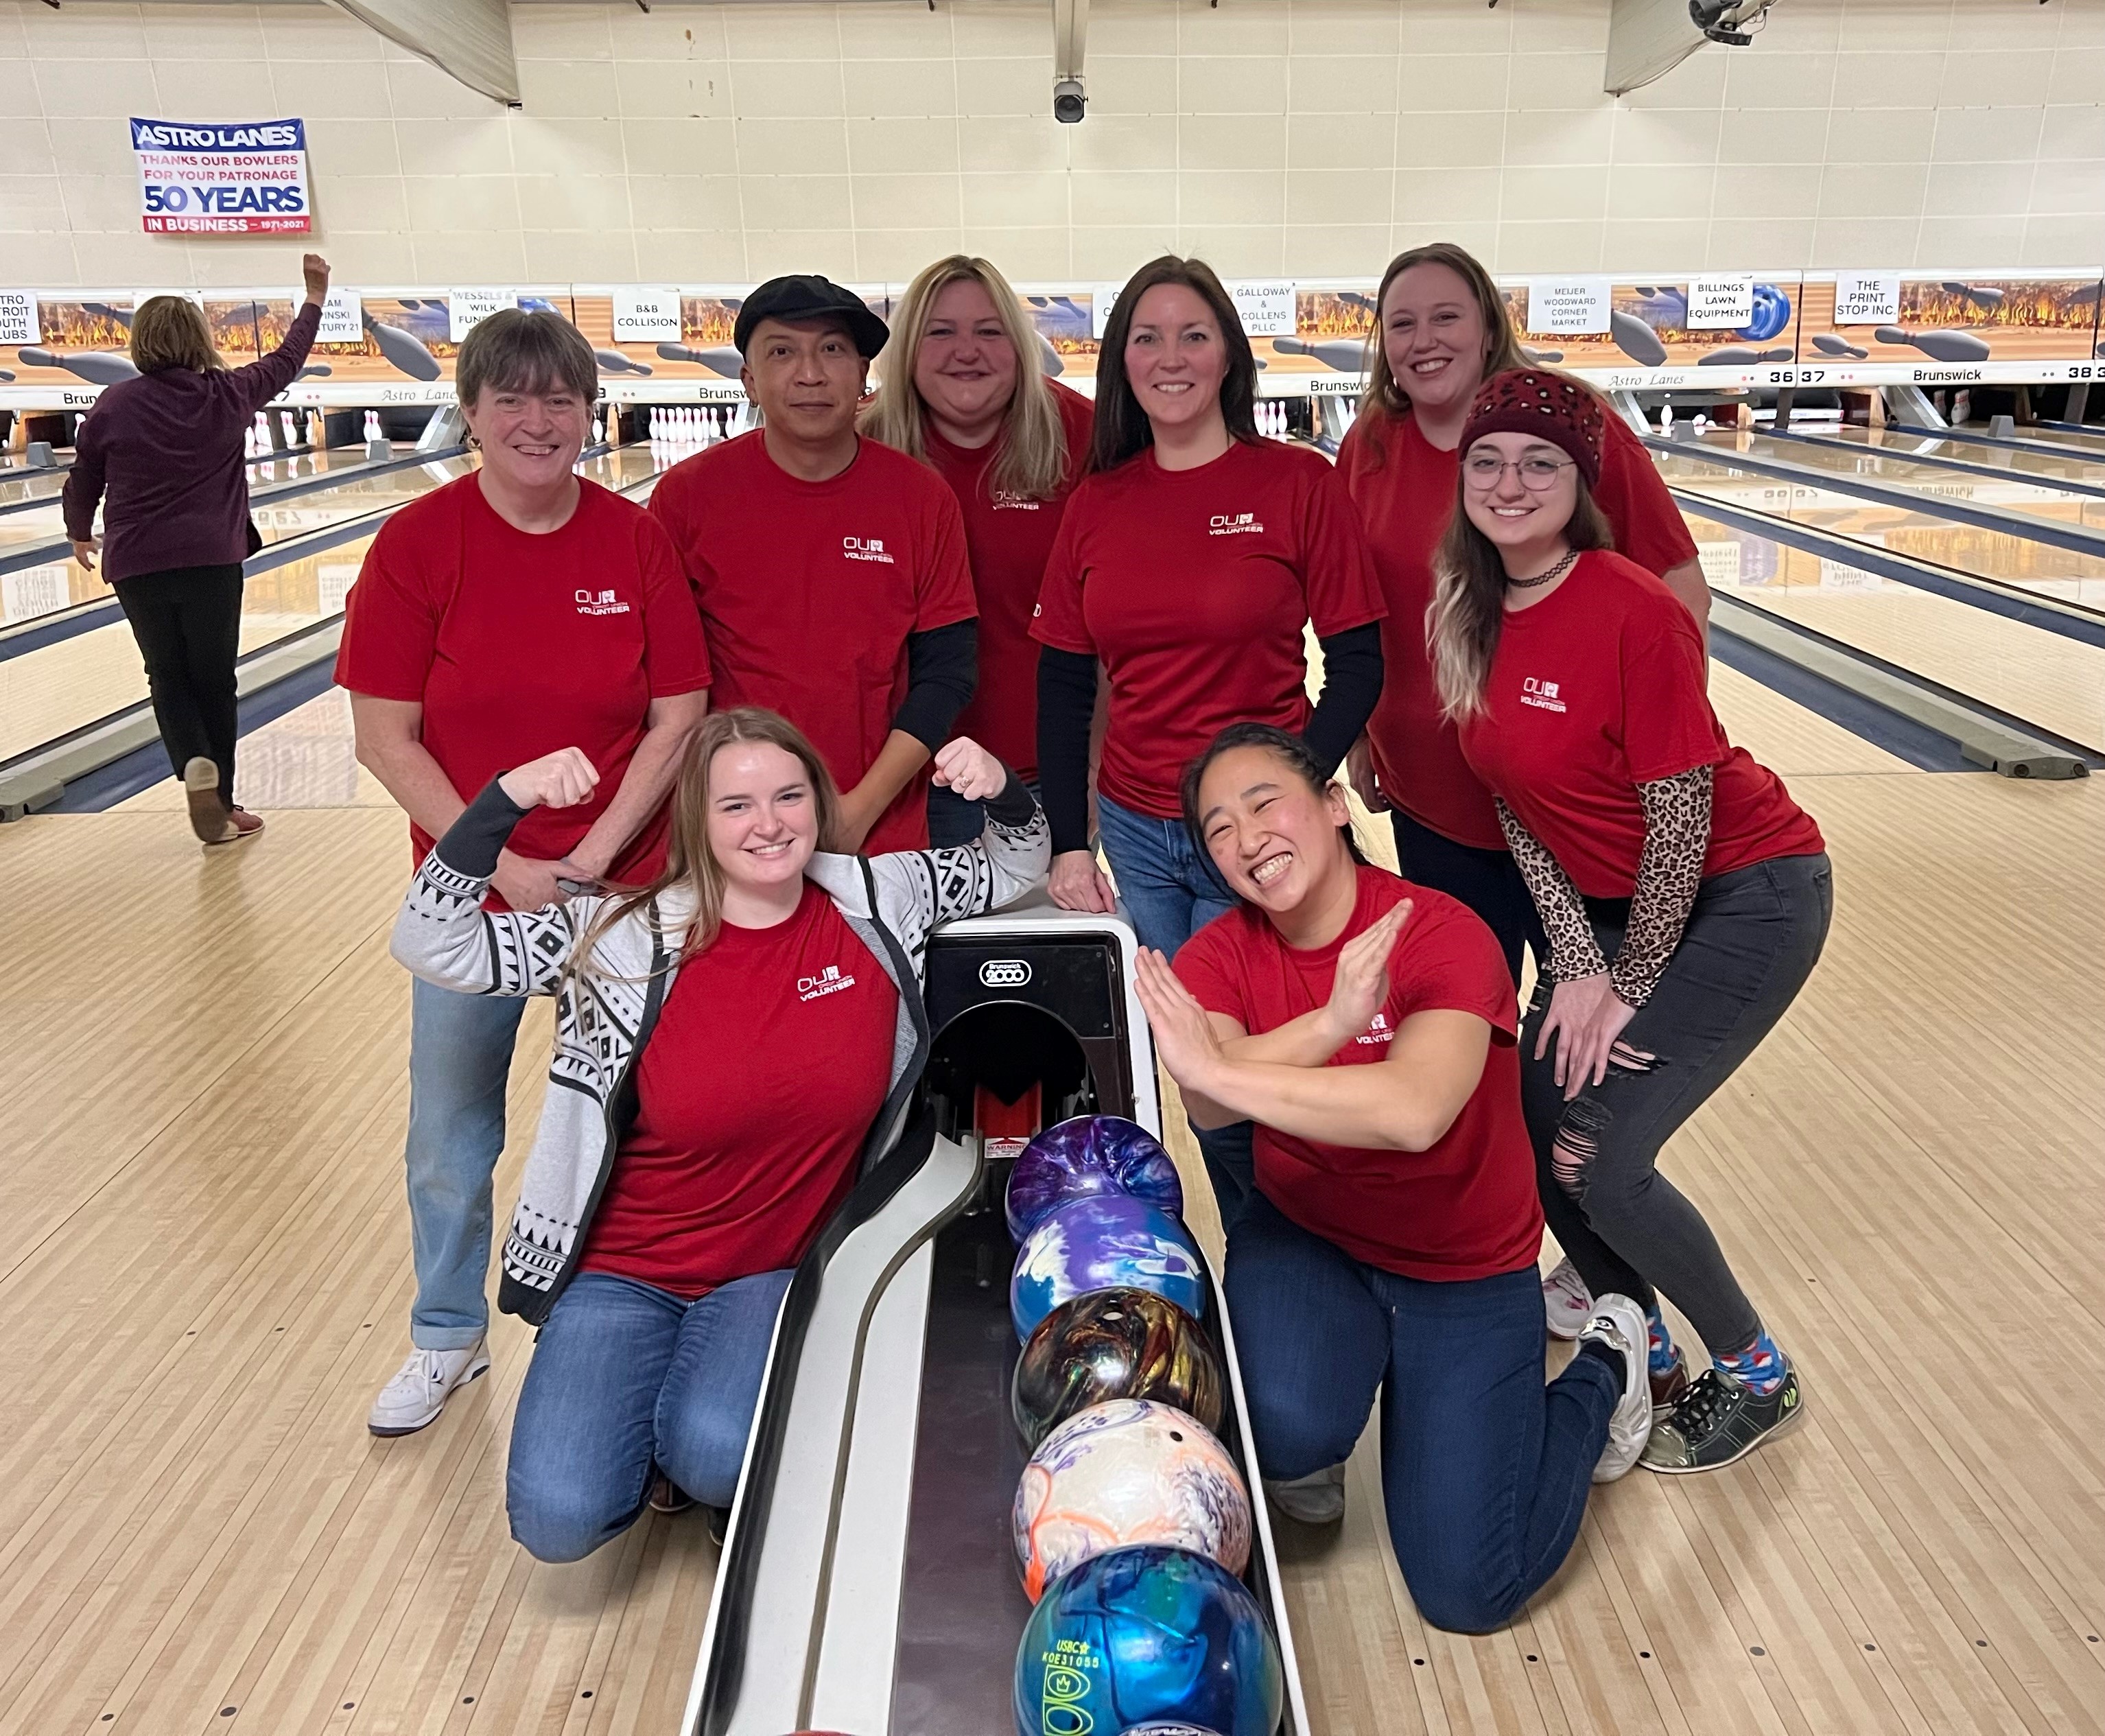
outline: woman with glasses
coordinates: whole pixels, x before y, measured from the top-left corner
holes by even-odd
[[[1664,1143],[1752,1053],[1792,1002],[1819,958],[1832,914],[1831,871],[1820,832],[1774,775],[1728,741],[1705,696],[1703,642],[1689,613],[1653,575],[1608,548],[1608,529],[1593,499],[1611,418],[1590,391],[1552,372],[1516,370],[1495,376],[1477,396],[1461,435],[1459,506],[1441,544],[1428,633],[1435,683],[1465,758],[1486,786],[1549,939],[1522,1031],[1522,1095],[1548,1224],[1593,1294],[1633,1296],[1646,1309],[1656,1423],[1641,1462],[1660,1472],[1704,1471],[1732,1463],[1796,1421],[1803,1409],[1797,1375],[1758,1317],[1699,1210],[1656,1167]],[[1689,1318],[1710,1354],[1710,1366],[1691,1384],[1657,1303],[1661,1291]]]
[[[1356,517],[1331,466],[1314,451],[1258,436],[1254,415],[1256,362],[1231,299],[1204,263],[1167,255],[1142,268],[1124,286],[1106,327],[1098,362],[1090,472],[1075,490],[1048,563],[1032,633],[1040,645],[1038,748],[1054,854],[1049,895],[1063,909],[1109,912],[1114,902],[1088,836],[1091,729],[1099,660],[1111,680],[1107,719],[1097,781],[1098,832],[1141,943],[1169,955],[1235,902],[1184,832],[1178,786],[1185,767],[1230,723],[1265,722],[1303,734],[1326,776],[1358,736],[1381,689],[1380,598]],[[1225,1228],[1251,1187],[1250,1128],[1244,1123],[1200,1134]],[[1312,624],[1324,655],[1324,687],[1311,709],[1303,633]]]

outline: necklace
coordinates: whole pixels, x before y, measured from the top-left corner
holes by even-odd
[[[1566,554],[1550,568],[1540,575],[1524,579],[1508,578],[1506,582],[1508,588],[1520,589],[1539,588],[1549,583],[1561,576],[1571,567],[1581,552],[1575,548],[1567,551]]]

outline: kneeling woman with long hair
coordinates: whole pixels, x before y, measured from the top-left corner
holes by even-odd
[[[1236,724],[1222,732],[1184,776],[1186,825],[1239,903],[1187,942],[1173,967],[1159,951],[1142,952],[1137,986],[1161,1056],[1199,1126],[1247,1118],[1254,1123],[1255,1191],[1228,1233],[1225,1281],[1261,1470],[1276,1506],[1311,1523],[1342,1514],[1343,1467],[1380,1389],[1383,1497],[1397,1558],[1420,1612],[1437,1626],[1477,1632],[1503,1626],[1560,1567],[1582,1519],[1589,1485],[1629,1471],[1651,1427],[1642,1311],[1629,1297],[1602,1294],[1571,1365],[1544,1389],[1545,1324],[1535,1266],[1543,1227],[1519,1101],[1514,991],[1499,946],[1486,924],[1458,900],[1366,865],[1352,843],[1346,799],[1298,736],[1264,724]]]
[[[585,800],[597,779],[589,758],[569,748],[493,779],[439,842],[412,884],[393,932],[393,955],[423,979],[457,991],[557,998],[557,1036],[543,1117],[504,1252],[499,1307],[542,1328],[516,1412],[507,1481],[512,1534],[539,1559],[575,1560],[628,1528],[650,1500],[727,1508],[736,1487],[777,1310],[793,1269],[861,1172],[894,1139],[928,1045],[918,973],[932,927],[1004,904],[1044,876],[1050,835],[1033,798],[1008,769],[969,739],[952,740],[936,757],[936,781],[985,807],[981,838],[960,848],[865,858],[825,852],[838,822],[838,792],[822,759],[793,725],[768,712],[739,708],[709,715],[689,742],[674,795],[667,869],[645,888],[520,912],[485,912],[480,903],[507,837],[530,810]]]
[[[1601,472],[1606,410],[1598,396],[1563,375],[1513,369],[1486,383],[1464,429],[1459,506],[1443,543],[1428,630],[1436,680],[1466,758],[1496,799],[1502,825],[1549,937],[1549,968],[1537,978],[1522,1045],[1523,1098],[1548,1223],[1589,1286],[1633,1295],[1648,1309],[1655,1398],[1666,1409],[1642,1461],[1658,1471],[1702,1471],[1732,1462],[1802,1415],[1797,1379],[1739,1285],[1702,1215],[1656,1167],[1665,1141],[1745,1060],[1788,1007],[1817,962],[1832,915],[1831,872],[1820,832],[1773,774],[1729,742],[1706,698],[1705,647],[1689,613],[1656,576],[1614,553],[1590,492]],[[1710,1353],[1711,1367],[1691,1384],[1657,1304],[1655,1285],[1684,1311]]]

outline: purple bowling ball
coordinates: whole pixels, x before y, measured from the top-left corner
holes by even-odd
[[[1181,1183],[1173,1161],[1162,1145],[1137,1123],[1120,1116],[1102,1115],[1073,1116],[1038,1134],[1018,1157],[1007,1188],[1006,1219],[1012,1237],[1020,1244],[1054,1208],[1087,1196],[1126,1196],[1180,1215],[1182,1204]]]
[[[1061,1304],[1087,1291],[1125,1286],[1162,1295],[1197,1319],[1204,1314],[1207,1295],[1204,1271],[1196,1243],[1181,1221],[1162,1209],[1130,1197],[1113,1194],[1084,1197],[1053,1209],[1031,1232],[1019,1251],[1011,1283],[1012,1318],[1019,1341],[1027,1340],[1035,1326]]]

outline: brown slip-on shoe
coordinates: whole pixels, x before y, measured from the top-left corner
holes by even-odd
[[[221,792],[218,766],[212,759],[196,755],[185,763],[182,774],[190,824],[196,836],[207,845],[228,841],[229,807]]]
[[[1676,1361],[1671,1371],[1665,1375],[1652,1374],[1649,1378],[1654,1421],[1660,1421],[1670,1413],[1690,1385],[1686,1355],[1677,1347]]]

